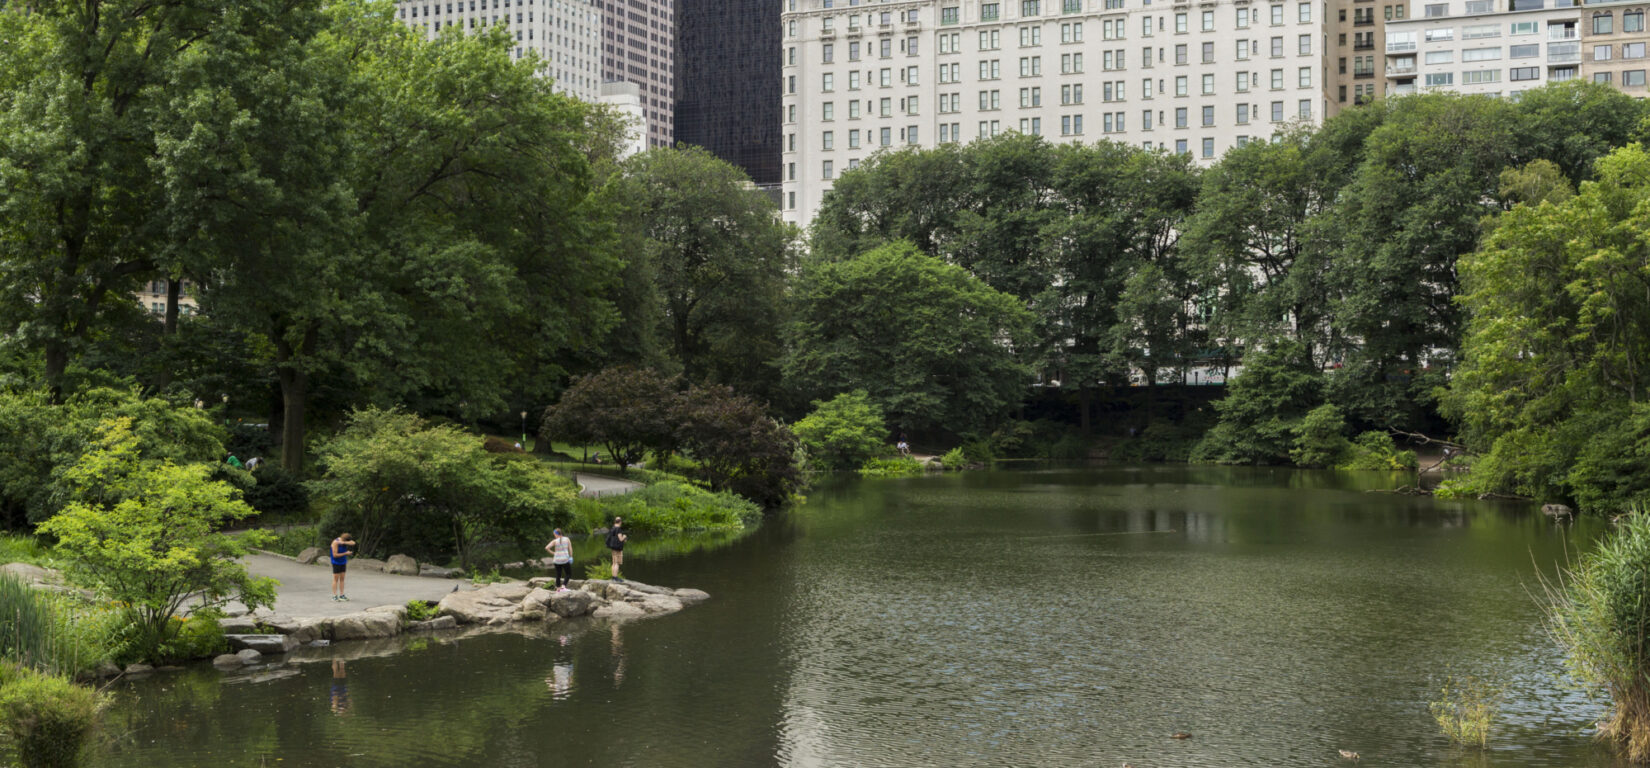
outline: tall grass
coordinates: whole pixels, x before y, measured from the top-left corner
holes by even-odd
[[[118,609],[85,604],[71,596],[54,594],[35,589],[10,575],[0,575],[0,662],[50,674],[69,675],[85,670],[110,657],[123,620]]]
[[[54,559],[50,549],[33,536],[17,534],[0,534],[0,563],[21,562],[45,567],[52,565]]]
[[[1553,580],[1544,580],[1549,630],[1566,651],[1566,663],[1579,681],[1607,697],[1612,706],[1609,716],[1599,726],[1599,736],[1616,744],[1632,762],[1650,761],[1650,641],[1650,562],[1650,515],[1640,508],[1622,518],[1618,530]]]

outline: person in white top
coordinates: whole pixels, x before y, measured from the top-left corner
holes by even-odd
[[[566,591],[571,577],[571,568],[573,560],[570,541],[558,527],[553,532],[553,540],[546,545],[545,550],[552,554],[552,561],[555,571],[555,579],[556,591]]]

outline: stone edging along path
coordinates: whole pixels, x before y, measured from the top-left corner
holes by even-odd
[[[407,632],[423,632],[468,626],[499,627],[523,623],[544,624],[586,616],[617,620],[627,620],[669,614],[710,598],[708,594],[696,589],[672,589],[629,581],[621,583],[604,580],[573,580],[566,591],[554,591],[551,577],[537,577],[525,582],[500,583],[473,590],[451,592],[438,603],[434,619],[409,622],[405,605],[385,605],[336,616],[304,618],[242,616],[221,620],[234,653],[221,655],[212,660],[216,667],[230,669],[258,662],[263,655],[287,653],[301,646],[391,637]]]

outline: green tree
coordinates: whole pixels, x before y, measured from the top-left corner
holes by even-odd
[[[479,543],[509,543],[528,554],[535,550],[528,538],[570,521],[575,492],[570,483],[531,457],[490,454],[483,449],[482,440],[453,427],[433,426],[405,412],[370,409],[353,413],[345,429],[318,452],[325,473],[310,484],[317,498],[334,510],[323,526],[330,533],[346,530],[355,533],[363,552],[384,555],[401,552],[428,559],[456,557],[465,568],[472,568]]]
[[[789,384],[806,397],[820,398],[863,389],[901,429],[941,429],[959,434],[983,430],[1023,400],[1030,372],[1016,354],[1029,343],[1030,313],[1013,297],[994,290],[962,269],[918,252],[909,242],[884,246],[845,262],[814,264],[804,271],[796,292],[795,320],[789,328],[790,350],[783,367]]]
[[[778,378],[775,363],[781,352],[780,334],[787,307],[785,295],[795,229],[778,219],[775,205],[738,168],[697,147],[653,149],[629,159],[624,167],[633,180],[634,209],[643,229],[647,251],[656,271],[664,315],[663,337],[676,364],[689,383],[719,382],[758,396],[771,396]]]
[[[1644,289],[1645,260],[1640,211],[1650,197],[1650,154],[1637,144],[1618,150],[1597,163],[1597,181],[1584,183],[1576,196],[1558,203],[1520,204],[1500,216],[1481,250],[1462,258],[1463,304],[1471,313],[1460,369],[1453,378],[1444,405],[1471,449],[1488,454],[1475,464],[1470,483],[1478,489],[1520,493],[1543,498],[1585,500],[1584,505],[1613,513],[1648,499],[1639,457],[1645,455],[1650,419],[1642,407],[1650,382],[1643,361],[1650,359],[1650,301]]]
[[[716,491],[731,491],[769,509],[787,503],[800,484],[800,471],[796,464],[798,444],[791,430],[771,418],[759,404],[723,385],[702,385],[691,388],[681,399],[675,410],[675,438],[678,445],[699,463],[696,475]]]
[[[558,403],[545,411],[539,432],[541,441],[563,440],[581,444],[601,444],[622,471],[642,459],[648,450],[670,450],[675,447],[676,435],[673,423],[680,400],[675,379],[668,379],[651,370],[619,366],[590,374],[575,381],[563,394]]]
[[[75,499],[38,529],[59,539],[58,550],[69,564],[69,578],[125,605],[135,632],[134,647],[140,657],[149,658],[177,633],[174,618],[187,601],[196,601],[199,607],[219,606],[233,599],[252,609],[274,605],[275,581],[250,577],[238,560],[261,540],[257,535],[231,536],[220,530],[225,524],[254,514],[231,484],[210,480],[210,466],[143,459],[130,418],[117,418],[103,423],[103,435],[66,475],[74,487]]]
[[[875,153],[857,168],[842,174],[825,197],[815,215],[810,232],[811,256],[825,260],[844,260],[891,242],[907,240],[929,255],[940,255],[956,230],[958,213],[968,205],[969,174],[964,153],[970,150],[955,142],[924,149],[911,148]]]
[[[1340,411],[1334,404],[1326,404],[1309,411],[1295,430],[1295,440],[1289,456],[1298,466],[1315,468],[1332,467],[1341,462],[1351,449],[1351,442],[1345,438],[1346,423]]]
[[[881,410],[863,390],[841,393],[827,401],[815,401],[813,411],[793,425],[793,430],[812,459],[827,469],[838,470],[856,469],[872,458],[884,452],[887,446],[887,427]]]
[[[1302,419],[1324,402],[1324,377],[1300,345],[1286,342],[1246,355],[1242,372],[1227,386],[1226,396],[1214,404],[1220,419],[1194,450],[1191,460],[1241,464],[1276,464],[1288,462]]]

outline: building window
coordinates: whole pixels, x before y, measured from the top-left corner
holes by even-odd
[[[1593,77],[1593,83],[1608,85],[1612,83],[1612,73],[1608,72],[1596,72]]]
[[[832,73],[824,73],[822,76],[822,85],[821,90],[824,92],[832,92],[834,89],[834,78]]]
[[[1180,34],[1185,34],[1188,30],[1188,17],[1185,12],[1175,13],[1174,19],[1175,27],[1175,33]]]
[[[1644,32],[1644,15],[1642,11],[1628,11],[1623,14],[1622,32],[1627,33]]]
[[[1424,6],[1424,17],[1429,18],[1448,17],[1448,3],[1436,3],[1434,4],[1428,4]]]
[[[1177,76],[1175,79],[1175,96],[1180,97],[1188,96],[1188,76]]]
[[[1303,119],[1311,119],[1312,115],[1312,99],[1303,99],[1298,101],[1298,116]]]
[[[1612,46],[1608,45],[1596,45],[1593,49],[1593,59],[1596,61],[1606,61],[1611,60]]]
[[[1143,130],[1150,131],[1153,124],[1152,120],[1153,114],[1151,110],[1144,110],[1142,114],[1142,120]]]
[[[1628,87],[1634,87],[1641,88],[1645,86],[1646,82],[1646,70],[1628,70],[1623,72],[1622,85]]]
[[[1312,44],[1311,46],[1312,36],[1309,34],[1303,34],[1298,37],[1297,53],[1300,55],[1310,55],[1312,52]]]
[[[1626,59],[1640,59],[1645,57],[1645,50],[1646,44],[1642,42],[1636,43],[1624,43],[1621,47],[1621,58]],[[1549,49],[1556,47],[1557,46],[1549,46]]]
[[[1592,18],[1592,30],[1593,34],[1598,35],[1613,34],[1613,15],[1608,13],[1595,14]]]
[[[1497,83],[1501,80],[1501,74],[1500,70],[1486,70],[1482,71],[1469,71],[1463,73],[1463,84],[1467,84],[1471,85]]]
[[[1432,73],[1425,76],[1425,83],[1426,87],[1443,87],[1452,86],[1454,83],[1453,73]]]
[[[1509,58],[1515,59],[1530,58],[1537,58],[1540,54],[1540,46],[1537,44],[1527,44],[1523,45],[1514,45],[1509,47]]]
[[[1211,105],[1201,107],[1201,125],[1204,127],[1213,127],[1215,120],[1215,107]]]
[[[1188,127],[1188,109],[1184,107],[1179,107],[1175,109],[1175,122],[1174,124],[1176,128],[1184,128]]]
[[[1201,11],[1201,31],[1214,31],[1215,25],[1215,16],[1214,11],[1210,10]]]
[[[1214,63],[1215,51],[1215,44],[1212,42],[1205,42],[1201,44],[1201,55],[1202,63],[1209,64]]]
[[[822,120],[829,121],[834,120],[834,102],[822,102],[821,109]]]
[[[1175,153],[1182,155],[1188,154],[1188,142],[1184,139],[1178,139],[1175,143]]]
[[[1520,67],[1509,70],[1509,79],[1513,81],[1520,81],[1535,80],[1539,79],[1539,67]]]
[[[1284,9],[1282,5],[1272,5],[1270,8],[1270,23],[1274,26],[1281,26],[1284,22]]]
[[[1312,7],[1311,3],[1302,2],[1298,4],[1298,23],[1310,23],[1312,20]]]
[[[981,3],[980,19],[983,21],[994,21],[1000,19],[1000,3],[995,2],[991,3]]]
[[[1250,9],[1241,7],[1236,9],[1236,26],[1239,28],[1248,28],[1250,23]]]
[[[959,15],[960,11],[959,7],[945,7],[941,9],[941,19],[940,23],[943,25],[956,25],[959,21]]]
[[[1214,157],[1215,149],[1215,142],[1213,138],[1202,138],[1202,157],[1205,159],[1210,159]]]
[[[834,131],[824,131],[822,134],[822,150],[830,150],[834,149]]]
[[[1298,71],[1298,87],[1305,88],[1310,88],[1312,84],[1312,67],[1301,67]]]
[[[1035,17],[1040,16],[1040,0],[1021,0],[1021,17]]]
[[[1284,118],[1284,103],[1281,101],[1275,101],[1271,103],[1271,118],[1272,122],[1282,122]]]
[[[828,180],[832,179],[834,174],[834,166],[832,160],[824,160],[822,164],[822,178]]]
[[[1249,121],[1249,104],[1238,104],[1236,107],[1236,122],[1239,124],[1247,124]]]

